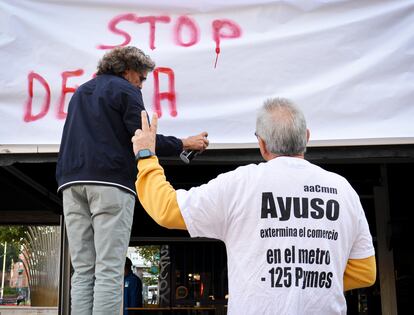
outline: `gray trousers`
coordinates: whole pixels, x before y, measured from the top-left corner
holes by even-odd
[[[110,315],[119,314],[121,308],[123,279],[125,259],[129,242],[134,210],[135,198],[132,194],[113,186],[93,185],[73,185],[63,190],[63,206],[71,260],[74,271],[71,281],[71,315]]]

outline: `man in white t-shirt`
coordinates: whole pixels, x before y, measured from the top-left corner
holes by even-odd
[[[206,184],[189,190],[176,190],[166,181],[163,170],[155,156],[138,159],[137,193],[144,208],[160,225],[170,228],[187,229],[192,237],[208,237],[222,240],[226,245],[228,260],[229,297],[228,314],[346,314],[345,290],[372,285],[375,281],[376,273],[374,250],[368,224],[357,193],[343,177],[312,164],[303,158],[309,137],[305,119],[301,111],[287,99],[274,98],[267,101],[257,115],[256,132],[261,153],[266,162],[244,166],[220,175]],[[153,116],[152,125],[148,125],[146,114],[142,115],[142,129],[137,130],[132,140],[135,154],[140,157],[142,150],[154,151],[157,119]]]

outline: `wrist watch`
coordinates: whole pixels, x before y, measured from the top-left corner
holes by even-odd
[[[145,159],[155,155],[151,150],[147,149],[143,149],[139,150],[135,157],[136,162],[137,161],[141,159]]]

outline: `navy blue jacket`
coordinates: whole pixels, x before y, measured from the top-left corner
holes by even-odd
[[[135,183],[137,172],[135,158],[132,147],[131,139],[136,129],[141,128],[141,111],[145,110],[142,98],[141,90],[131,84],[124,78],[112,75],[98,75],[97,77],[83,84],[76,90],[71,99],[68,108],[68,113],[63,131],[56,171],[56,176],[59,191],[70,185],[80,183],[103,184],[117,186],[135,194]],[[156,135],[156,155],[161,156],[168,156],[179,155],[183,148],[181,140],[171,136]]]
[[[124,278],[124,310],[123,314],[126,315],[128,314],[128,310],[125,308],[132,307],[143,307],[142,298],[142,288],[143,288],[141,279],[130,271]]]

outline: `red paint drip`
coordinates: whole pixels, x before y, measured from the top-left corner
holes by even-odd
[[[220,52],[220,48],[218,47],[217,46],[215,50],[216,52],[216,57],[215,61],[214,68],[216,68],[218,60],[218,59]]]

